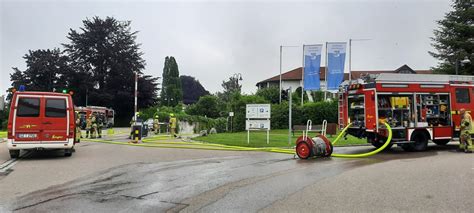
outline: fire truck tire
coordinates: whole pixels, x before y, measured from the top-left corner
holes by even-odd
[[[374,147],[379,148],[383,146],[385,142],[385,140],[380,140],[376,141],[372,138],[367,138],[367,142],[373,145]],[[383,150],[389,150],[393,145],[393,143],[391,143]]]
[[[434,143],[438,145],[445,145],[450,142],[450,139],[441,139],[439,140],[433,140]]]
[[[18,158],[20,154],[20,150],[9,150],[10,156],[12,159],[17,158]]]
[[[69,157],[73,155],[72,154],[73,150],[71,149],[65,149],[64,151],[64,155],[65,157]]]
[[[311,154],[311,150],[309,146],[306,142],[300,142],[297,144],[296,151],[296,152],[299,158],[302,159],[307,159],[309,158]]]
[[[402,147],[405,151],[413,151],[417,152],[424,151],[427,149],[428,143],[428,139],[424,133],[422,132],[417,132],[412,136],[413,138],[414,143],[403,144]]]

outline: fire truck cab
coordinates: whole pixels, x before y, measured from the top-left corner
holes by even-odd
[[[368,75],[360,79],[343,82],[339,90],[339,124],[341,129],[351,123],[352,125],[348,130],[348,134],[361,138],[367,138],[367,141],[376,147],[381,147],[389,134],[381,122],[386,122],[391,126],[393,134],[392,145],[397,144],[407,151],[422,151],[426,149],[429,140],[439,145],[445,145],[452,139],[459,136],[461,116],[459,110],[463,108],[470,112],[474,107],[474,76],[431,75],[417,74],[401,74],[384,73],[376,75]]]

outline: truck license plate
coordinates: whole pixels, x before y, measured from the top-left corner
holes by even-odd
[[[36,138],[37,136],[37,134],[28,134],[24,133],[22,134],[18,134],[18,138],[25,138],[23,139],[30,138]]]

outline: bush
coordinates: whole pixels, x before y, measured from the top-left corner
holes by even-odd
[[[322,120],[327,120],[328,123],[337,123],[337,121],[338,115],[337,117],[338,109],[338,103],[335,101],[320,101],[322,102],[307,103],[303,105],[302,113],[304,118],[306,118],[303,120],[311,119],[314,124],[320,124],[324,121]]]
[[[215,118],[219,117],[219,113],[218,100],[216,96],[208,95],[199,98],[198,102],[196,104],[189,106],[187,110],[186,111],[187,114],[194,115],[206,116],[210,118]]]
[[[0,111],[0,123],[1,127],[0,127],[1,129],[0,130],[6,130],[7,128],[8,122],[9,110],[7,109],[3,109],[5,110]]]
[[[271,86],[271,87],[264,88],[257,90],[256,94],[254,94],[263,98],[267,101],[273,104],[275,104],[279,103],[279,88],[275,86]]]
[[[321,102],[307,103],[302,106],[297,104],[293,104],[292,109],[292,125],[305,125],[308,120],[312,120],[313,124],[322,124],[322,120],[327,120],[328,123],[337,123],[337,109],[338,109],[336,101],[330,101],[326,102],[322,101]],[[288,129],[288,102],[284,102],[281,104],[273,104],[271,111],[271,129]]]

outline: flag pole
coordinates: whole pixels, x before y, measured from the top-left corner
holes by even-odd
[[[301,106],[303,106],[304,102],[304,75],[305,61],[305,57],[304,52],[305,46],[303,43],[303,49],[302,47],[303,52],[302,63],[302,73],[301,90]]]
[[[348,80],[351,81],[351,60],[352,54],[351,49],[352,49],[351,47],[352,39],[349,39],[349,73]]]
[[[324,97],[324,101],[326,101],[327,97],[327,92],[328,84],[327,80],[328,64],[328,42],[326,42],[326,56],[325,60],[326,58],[325,74],[325,86]]]
[[[282,45],[280,45],[280,68],[279,83],[279,102],[281,105],[282,97]]]

